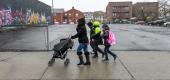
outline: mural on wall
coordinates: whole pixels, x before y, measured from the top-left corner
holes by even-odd
[[[0,12],[0,27],[2,24],[2,17]]]
[[[11,9],[6,10],[2,9],[0,11],[0,25],[8,25],[12,24],[13,20],[13,18],[11,14]]]
[[[0,25],[20,25],[24,24],[22,25],[27,24],[35,24],[33,25],[40,24],[46,24],[47,22],[47,16],[46,18],[45,14],[31,11],[31,9],[27,9],[25,13],[24,14],[21,8],[21,10],[17,10],[11,11],[11,8],[7,9],[6,10],[4,9],[0,9]]]
[[[47,22],[45,15],[33,12],[29,12],[28,10],[28,13],[26,15],[26,19],[25,20],[27,24],[46,24]]]
[[[8,25],[24,25],[31,24],[29,25],[34,24],[32,25],[37,24],[45,24],[47,23],[52,24],[51,11],[51,7],[48,5],[38,0],[0,0],[0,26],[3,25],[3,26]]]

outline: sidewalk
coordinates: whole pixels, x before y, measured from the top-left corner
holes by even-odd
[[[169,58],[170,56],[169,52],[149,51],[115,51],[115,53],[119,56],[115,64],[113,61],[113,59],[111,56],[109,62],[102,62],[100,54],[98,59],[91,59],[93,65],[89,66],[77,66],[76,64],[78,63],[77,58],[74,51],[69,51],[69,53],[68,57],[69,57],[71,62],[68,66],[64,66],[63,61],[64,63],[64,61],[56,59],[55,63],[52,67],[48,67],[48,62],[49,60],[52,56],[52,52],[0,52],[0,80],[29,80],[33,79],[44,80],[56,80],[83,79],[94,79],[92,80],[101,79],[105,79],[126,80],[165,80],[170,79],[170,62]]]

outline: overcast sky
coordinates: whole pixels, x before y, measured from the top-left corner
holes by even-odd
[[[68,10],[72,8],[73,5],[75,8],[84,12],[91,11],[98,11],[100,10],[105,11],[106,7],[108,3],[108,2],[112,2],[119,1],[119,2],[124,1],[132,1],[133,3],[140,2],[152,2],[152,1],[156,2],[158,0],[54,0],[54,8],[65,8],[63,9]],[[51,6],[52,0],[38,0],[41,1]]]

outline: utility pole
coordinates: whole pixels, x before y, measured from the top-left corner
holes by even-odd
[[[46,36],[47,34],[47,51],[51,50],[50,49],[49,34],[49,23],[47,23],[46,32],[47,30]],[[52,25],[54,23],[53,18],[54,20],[53,16],[53,13],[54,1],[52,0],[51,15],[52,19]]]
[[[47,23],[46,31],[47,39],[47,51],[49,51],[49,44],[50,46],[49,41],[49,27],[48,29],[49,25],[48,24],[50,23]]]
[[[51,6],[52,14],[52,21],[54,24],[54,0],[52,0],[52,8]]]

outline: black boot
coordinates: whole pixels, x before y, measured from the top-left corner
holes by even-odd
[[[117,57],[117,55],[109,50],[108,49],[109,54],[111,54],[113,56],[114,60],[115,61]]]
[[[116,61],[117,55],[112,56],[114,57],[114,61]]]
[[[84,64],[83,57],[82,55],[78,55],[79,57],[80,62],[76,65],[83,65]]]
[[[90,65],[91,64],[90,61],[89,53],[85,53],[86,61],[87,62],[83,64],[85,65]]]
[[[98,58],[98,54],[96,50],[94,53],[93,59],[94,58]]]
[[[105,59],[102,61],[109,61],[109,60],[107,52],[105,52]]]

